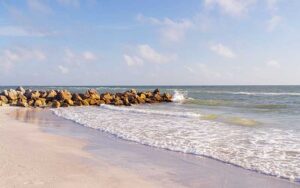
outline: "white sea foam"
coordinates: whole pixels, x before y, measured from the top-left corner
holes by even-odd
[[[206,156],[243,167],[276,176],[299,180],[300,176],[300,133],[292,130],[284,130],[272,128],[258,128],[238,126],[231,126],[224,124],[199,118],[200,114],[186,112],[182,112],[172,109],[159,109],[153,105],[149,105],[129,107],[117,107],[104,105],[100,107],[75,107],[55,109],[53,110],[57,115],[74,121],[82,125],[113,134],[121,138],[143,144],[166,149]]]
[[[178,103],[185,101],[183,100],[187,99],[187,93],[188,95],[187,91],[184,91],[174,90],[174,92],[173,96],[172,101],[176,102],[180,102]]]

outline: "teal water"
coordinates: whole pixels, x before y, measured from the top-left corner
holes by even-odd
[[[90,87],[77,87],[29,87],[33,89],[66,89],[76,92],[82,92],[89,88],[94,88],[102,92],[122,92],[132,88],[140,90],[152,90],[159,87],[162,92],[169,92],[174,94],[174,103],[149,105],[141,105],[129,107],[117,107],[105,105],[98,107],[63,108],[54,110],[55,114],[77,122],[82,125],[113,134],[120,138],[151,146],[198,155],[205,156],[248,169],[296,181],[300,181],[300,86],[175,86],[112,86]]]

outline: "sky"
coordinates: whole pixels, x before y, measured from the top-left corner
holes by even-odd
[[[0,0],[0,85],[271,85],[300,84],[300,0],[162,0],[30,0]]]

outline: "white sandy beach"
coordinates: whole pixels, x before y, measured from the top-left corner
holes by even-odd
[[[99,162],[94,162],[93,157],[88,153],[82,150],[86,143],[80,140],[59,136],[49,134],[41,132],[37,126],[12,119],[9,114],[17,108],[3,107],[0,110],[0,187],[4,188],[15,187],[105,187],[159,187],[159,185],[145,179],[136,174],[130,172],[126,170]]]

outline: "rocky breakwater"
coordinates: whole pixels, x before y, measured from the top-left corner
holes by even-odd
[[[19,87],[15,89],[4,90],[4,91],[0,93],[0,106],[7,105],[13,106],[30,107],[38,107],[42,108],[49,107],[57,108],[59,107],[80,106],[84,106],[93,105],[98,106],[102,104],[107,104],[121,106],[121,105],[130,106],[136,104],[155,103],[168,102],[172,102],[172,95],[168,93],[161,93],[157,88],[153,91],[149,91],[139,92],[134,89],[121,93],[110,93],[108,92],[100,94],[94,89],[90,89],[83,93],[73,93],[67,90],[46,90],[48,91],[26,89]]]

